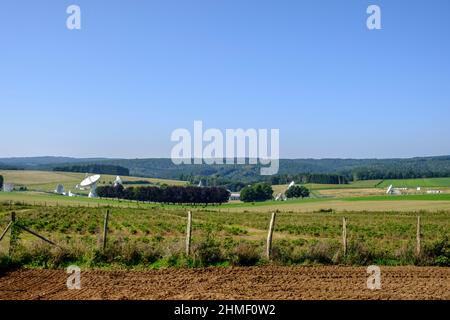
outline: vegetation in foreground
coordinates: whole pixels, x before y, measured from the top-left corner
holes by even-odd
[[[193,212],[193,228],[192,251],[188,257],[185,253],[186,211],[179,209],[145,209],[111,208],[107,249],[102,250],[102,231],[105,208],[88,208],[48,207],[0,204],[0,229],[4,229],[10,220],[11,210],[16,212],[18,223],[54,241],[59,246],[52,246],[17,228],[0,242],[0,268],[16,266],[52,268],[61,268],[73,264],[90,268],[122,269],[137,269],[171,267],[193,267],[237,265],[247,266],[271,263],[285,265],[339,264],[344,265],[423,265],[450,266],[450,242],[449,238],[450,222],[448,211],[434,213],[420,212],[422,228],[422,250],[420,256],[415,253],[417,213],[355,212],[336,213],[331,210],[311,213],[279,213],[276,220],[272,256],[270,263],[265,257],[265,241],[270,217],[268,213],[227,213],[210,210],[197,210]],[[347,255],[343,254],[341,240],[343,216],[348,220],[348,244]]]

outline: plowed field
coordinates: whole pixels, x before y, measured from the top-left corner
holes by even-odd
[[[81,271],[81,290],[67,290],[66,283],[68,275],[62,270],[36,270],[20,269],[0,274],[0,299],[172,299],[287,299],[291,300],[314,299],[450,299],[450,268],[410,267],[381,267],[381,290],[367,290],[367,275],[365,267],[336,267],[332,266],[314,267],[284,267],[269,266],[265,267],[237,268],[179,269],[167,269],[141,272],[137,271]]]

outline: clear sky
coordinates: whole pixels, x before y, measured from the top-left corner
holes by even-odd
[[[285,158],[366,157],[403,157],[450,154],[450,0],[371,0],[288,1],[284,0],[148,0],[144,1],[58,0],[3,0],[0,6],[0,157],[50,155],[85,157],[169,157],[174,143],[170,141],[170,133],[177,128],[192,129],[194,120],[202,120],[206,128],[280,128],[280,155]],[[75,3],[81,7],[81,30],[66,29],[66,7]],[[370,3],[381,6],[382,30],[367,30],[367,7]]]

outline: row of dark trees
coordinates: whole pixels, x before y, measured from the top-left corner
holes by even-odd
[[[211,204],[221,204],[227,202],[229,199],[230,194],[225,188],[217,187],[205,187],[183,186],[172,186],[158,187],[154,186],[142,187],[131,187],[125,188],[120,185],[118,186],[101,186],[97,188],[97,192],[98,196],[106,198],[114,198],[132,200],[163,203],[178,204],[202,204],[206,205]]]
[[[270,177],[270,182],[272,185],[287,184],[293,181],[300,184],[312,183],[323,184],[348,184],[349,180],[346,176],[337,174],[304,173],[298,174],[289,174],[277,175]]]
[[[434,172],[430,171],[426,169],[425,170],[409,168],[411,169],[403,168],[386,168],[376,167],[372,168],[368,167],[366,168],[361,168],[357,169],[352,172],[353,180],[369,180],[392,179],[413,179],[422,178],[445,177],[450,177],[450,171]]]
[[[75,165],[58,167],[54,167],[52,171],[67,172],[89,173],[114,175],[129,176],[130,174],[129,169],[127,168],[115,165],[95,164],[89,164],[85,165]]]
[[[241,190],[240,197],[241,201],[247,202],[251,202],[271,200],[273,196],[273,190],[270,184],[266,183],[256,183],[258,184],[250,185],[245,187]]]

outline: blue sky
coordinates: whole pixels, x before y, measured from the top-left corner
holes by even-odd
[[[170,133],[177,128],[192,129],[194,120],[202,120],[206,128],[280,128],[280,155],[285,158],[366,157],[403,157],[450,154],[450,0],[421,1],[344,0],[340,1],[235,0],[65,1],[40,1],[4,0],[0,9],[0,117],[3,134],[0,140],[0,157],[17,156],[56,155],[83,157],[169,157],[174,143],[170,141]],[[66,25],[66,7],[75,3],[81,7],[81,30],[67,30]],[[379,4],[382,15],[382,30],[368,30],[366,9],[369,4]]]

